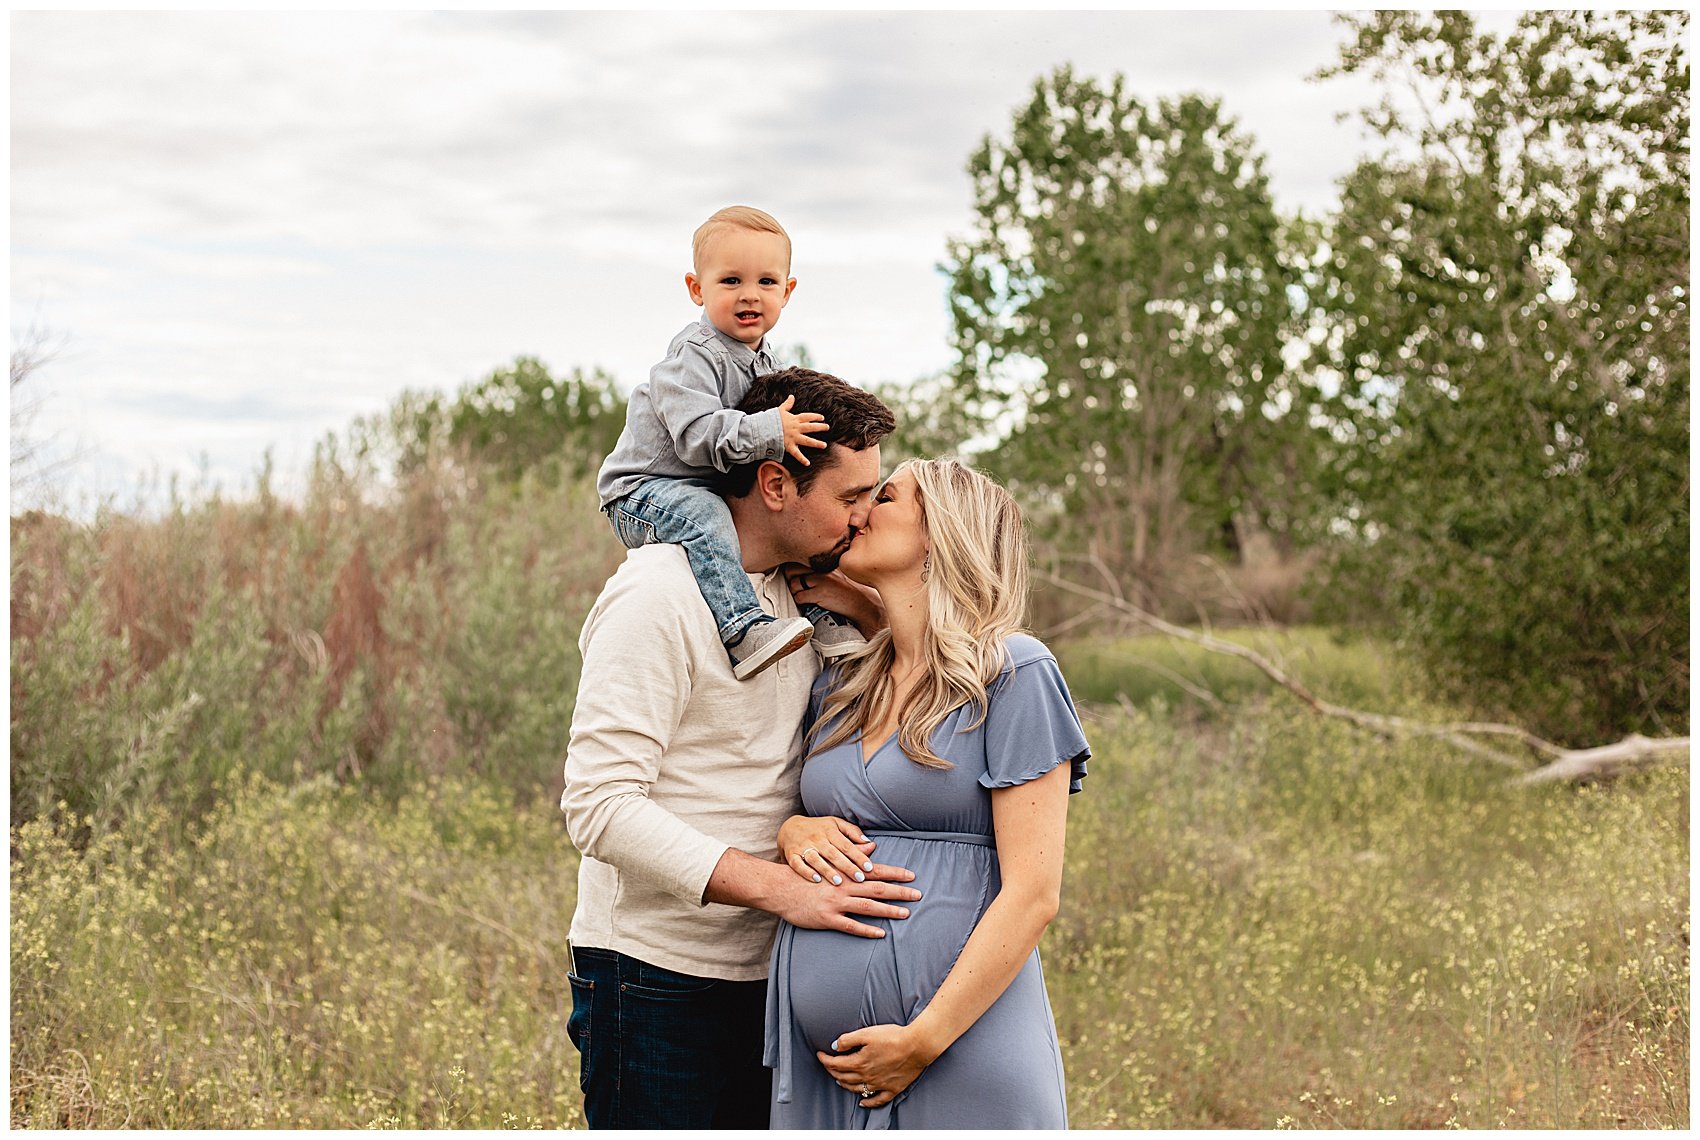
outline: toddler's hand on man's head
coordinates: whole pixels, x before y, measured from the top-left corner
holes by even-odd
[[[811,465],[800,448],[806,446],[822,450],[828,446],[827,442],[812,438],[812,434],[830,430],[830,425],[822,415],[812,412],[794,414],[789,411],[795,401],[795,396],[788,396],[778,408],[782,427],[783,449],[805,466]]]

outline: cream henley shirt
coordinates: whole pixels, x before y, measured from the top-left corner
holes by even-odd
[[[562,806],[570,838],[582,854],[577,905],[569,935],[573,945],[618,951],[663,968],[736,982],[764,979],[777,919],[761,911],[701,901],[712,872],[730,846],[762,859],[775,859],[778,827],[799,809],[802,721],[819,664],[813,650],[799,650],[750,680],[737,681],[680,545],[651,545],[632,550],[593,604],[580,636],[583,667],[567,752]],[[798,614],[781,574],[750,575],[765,610],[781,618]]]

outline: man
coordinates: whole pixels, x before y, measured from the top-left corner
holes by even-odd
[[[881,936],[856,916],[903,918],[920,892],[881,879],[908,878],[907,871],[878,867],[865,883],[809,883],[775,859],[778,826],[800,808],[801,725],[819,660],[812,650],[793,654],[748,680],[736,679],[681,546],[654,544],[633,549],[590,610],[580,640],[584,663],[568,749],[562,805],[570,836],[584,856],[570,937],[573,945],[571,1039],[579,1049],[587,1119],[593,1128],[765,1128],[770,1114],[770,1073],[761,1063],[766,973],[776,915],[801,926]],[[738,408],[749,415],[794,399],[793,413],[818,412],[830,425],[807,467],[782,453],[728,473],[724,486],[743,559],[764,608],[781,618],[798,612],[778,567],[799,561],[828,572],[866,521],[879,474],[879,440],[895,427],[891,412],[876,397],[819,372],[793,368],[758,378]],[[849,615],[870,626],[878,619],[871,607]]]

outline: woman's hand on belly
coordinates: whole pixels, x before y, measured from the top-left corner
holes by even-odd
[[[913,1026],[884,1024],[871,1026],[844,1033],[833,1043],[836,1053],[817,1052],[816,1057],[841,1087],[863,1095],[859,1103],[863,1108],[875,1108],[887,1103],[905,1090],[943,1050],[938,1048]]]
[[[903,883],[913,881],[915,875],[906,868],[873,863],[869,858],[876,845],[855,825],[839,817],[793,815],[780,827],[777,843],[782,861],[806,881],[818,883],[825,880],[837,885],[848,879],[857,882],[868,880]]]

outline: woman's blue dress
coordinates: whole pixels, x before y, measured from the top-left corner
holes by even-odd
[[[1074,706],[1054,657],[1037,639],[1017,634],[1006,641],[1010,663],[990,689],[987,718],[979,727],[961,733],[973,714],[967,706],[952,713],[932,738],[933,749],[955,765],[944,771],[915,764],[897,746],[895,735],[865,760],[855,739],[806,760],[801,781],[805,810],[811,815],[837,815],[858,824],[877,844],[874,860],[911,869],[923,896],[906,920],[861,919],[886,930],[883,940],[780,925],[769,979],[765,1063],[775,1069],[773,1128],[1067,1128],[1060,1050],[1036,949],[998,1001],[902,1094],[880,1109],[861,1109],[856,1094],[839,1088],[815,1057],[840,1034],[872,1024],[909,1024],[932,998],[1000,886],[989,791],[1036,779],[1062,763],[1072,764],[1071,792],[1079,790],[1089,752]],[[811,730],[834,677],[830,668],[816,683],[805,730]]]

